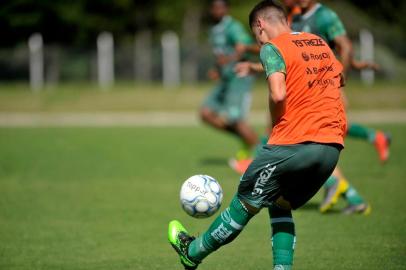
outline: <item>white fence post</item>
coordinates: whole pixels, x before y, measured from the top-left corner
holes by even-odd
[[[172,32],[173,31],[168,31],[163,34],[161,40],[162,51],[163,73],[163,84],[165,88],[172,88],[180,85],[180,56],[179,39],[176,33]]]
[[[114,84],[114,43],[112,34],[108,32],[102,32],[97,39],[97,50],[98,82],[101,89],[106,90]]]
[[[199,63],[198,65],[199,57],[199,35],[201,26],[202,8],[198,5],[189,5],[183,18],[183,26],[181,44],[185,45],[182,47],[184,56],[181,67],[182,73],[181,72],[182,81],[190,82],[195,83],[198,79],[198,71]]]
[[[362,61],[374,62],[374,39],[372,34],[369,30],[365,29],[361,29],[360,32],[360,56]],[[370,69],[364,69],[362,70],[361,71],[361,78],[362,82],[368,85],[372,85],[374,82],[375,77],[375,73],[374,70]]]
[[[41,33],[35,33],[30,36],[28,43],[30,57],[29,66],[30,82],[30,86],[33,91],[38,91],[42,89],[44,85],[44,64],[43,43],[43,39]]]

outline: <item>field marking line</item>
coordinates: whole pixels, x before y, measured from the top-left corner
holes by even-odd
[[[125,126],[144,127],[180,127],[197,126],[201,124],[196,111],[176,112],[170,112],[159,111],[155,112],[54,112],[37,112],[33,113],[27,112],[0,112],[0,127],[95,127]],[[406,123],[406,109],[401,110],[374,110],[352,111],[348,114],[349,121],[367,124],[405,123]],[[254,111],[249,114],[249,123],[256,125],[265,125],[267,120],[267,112]]]

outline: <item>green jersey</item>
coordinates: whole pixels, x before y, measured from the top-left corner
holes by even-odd
[[[324,39],[332,49],[334,44],[333,40],[338,36],[345,35],[346,31],[343,24],[335,12],[330,9],[322,4],[318,3],[310,10],[307,13],[293,17],[292,26],[292,30],[300,32],[309,32],[317,35]]]
[[[220,22],[215,25],[210,29],[209,38],[213,51],[214,55],[223,55],[227,56],[235,53],[235,45],[240,44],[253,44],[253,40],[241,23],[229,16],[225,16]],[[233,76],[235,75],[234,68],[236,62],[232,62],[218,68],[223,78]]]
[[[261,47],[260,55],[260,59],[266,75],[266,77],[268,77],[274,73],[276,72],[280,72],[286,74],[286,65],[284,60],[279,51],[273,44],[267,43]]]

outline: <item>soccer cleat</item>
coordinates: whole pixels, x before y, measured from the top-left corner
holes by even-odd
[[[328,188],[326,188],[326,194],[324,199],[322,203],[321,204],[319,209],[321,213],[324,213],[331,209],[337,202],[340,195],[344,194],[348,188],[349,186],[348,182],[344,179],[339,179],[335,184]]]
[[[354,214],[358,214],[369,215],[371,211],[372,210],[370,205],[367,203],[363,203],[355,205],[350,205],[343,209],[342,212],[342,213],[347,215]]]
[[[241,175],[243,175],[251,163],[252,163],[253,159],[245,159],[241,160],[231,159],[229,161],[229,166],[236,172]]]
[[[251,151],[247,148],[243,148],[239,150],[238,150],[236,154],[235,155],[236,160],[243,160],[249,158],[251,155]]]
[[[388,160],[389,156],[389,148],[391,141],[390,135],[385,133],[381,131],[377,131],[375,137],[374,144],[379,156],[381,163],[385,163]]]
[[[168,240],[179,256],[182,264],[186,270],[195,270],[200,262],[196,262],[189,258],[188,253],[188,249],[190,244],[195,238],[189,235],[186,230],[179,221],[174,220],[169,223],[168,232]]]

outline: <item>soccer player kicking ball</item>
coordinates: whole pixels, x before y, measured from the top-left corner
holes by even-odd
[[[269,91],[269,102],[272,119],[272,131],[268,144],[264,146],[242,177],[236,194],[227,208],[216,218],[207,231],[197,238],[191,237],[180,222],[175,220],[169,223],[168,237],[171,244],[179,255],[185,269],[196,269],[205,257],[219,248],[235,239],[251,219],[264,207],[268,208],[272,229],[272,241],[274,269],[285,270],[292,268],[295,237],[295,230],[291,211],[302,206],[317,192],[334,170],[343,146],[343,138],[346,131],[346,118],[340,90],[342,83],[342,67],[327,44],[319,37],[309,33],[300,33],[292,32],[288,25],[283,7],[277,2],[266,0],[257,4],[251,12],[249,18],[250,25],[261,47],[260,58],[266,74]],[[305,56],[310,54],[329,56],[315,58],[307,61]],[[317,68],[321,72],[313,73],[305,72],[309,68]],[[285,63],[285,70],[280,65],[281,61]]]

